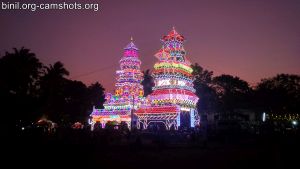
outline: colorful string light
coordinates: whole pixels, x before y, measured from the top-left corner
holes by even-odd
[[[191,117],[191,122],[190,127],[193,127],[199,124],[199,115],[195,112],[196,104],[199,98],[195,94],[195,90],[193,87],[193,80],[191,64],[186,58],[186,53],[183,46],[184,37],[178,33],[173,29],[170,33],[162,38],[163,46],[154,56],[159,60],[154,66],[154,70],[152,74],[155,84],[153,88],[153,93],[147,97],[148,105],[143,106],[135,112],[138,118],[138,128],[141,124],[145,129],[150,123],[157,122],[163,122],[168,130],[173,126],[176,130],[180,125],[180,113],[190,113]]]
[[[131,114],[132,109],[138,109],[145,101],[143,89],[141,82],[143,78],[143,75],[140,69],[141,63],[140,59],[138,57],[138,49],[132,41],[124,48],[124,53],[122,58],[120,60],[120,66],[121,70],[116,71],[117,78],[116,76],[117,81],[115,85],[116,89],[114,94],[106,93],[106,101],[104,104],[104,109],[98,109],[94,108],[91,115],[92,119],[91,121],[92,129],[95,123],[98,122],[104,126],[107,122],[112,121],[120,123],[125,121],[130,127],[131,118],[130,114]]]

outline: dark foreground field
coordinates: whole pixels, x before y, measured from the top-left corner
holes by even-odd
[[[296,133],[278,134],[274,133],[254,134],[237,133],[233,134],[228,133],[208,134],[206,136],[200,133],[184,132],[180,133],[172,132],[154,133],[156,132],[139,132],[131,134],[118,131],[103,131],[91,132],[83,130],[66,130],[50,135],[34,131],[25,132],[15,138],[7,148],[14,151],[9,151],[9,158],[15,162],[9,162],[11,167],[16,166],[36,168],[52,167],[59,168],[63,167],[72,168],[142,168],[228,168],[285,168],[299,166],[299,138]]]

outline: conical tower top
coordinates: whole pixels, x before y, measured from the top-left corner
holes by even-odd
[[[176,31],[174,26],[173,26],[171,31],[170,31],[168,35],[163,36],[162,40],[165,41],[177,40],[178,41],[184,41],[184,37],[181,35]]]
[[[135,50],[139,50],[135,44],[133,42],[133,37],[131,36],[130,40],[131,42],[123,49],[127,50],[131,50],[134,49]]]

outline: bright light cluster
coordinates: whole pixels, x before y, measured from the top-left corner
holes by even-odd
[[[112,121],[118,122],[118,123],[122,122],[126,122],[129,127],[131,120],[131,116],[130,116],[132,109],[138,109],[145,101],[143,89],[141,82],[143,78],[143,75],[140,69],[141,62],[138,57],[138,49],[132,41],[124,48],[123,56],[120,61],[120,66],[121,70],[117,70],[116,73],[117,77],[116,78],[117,81],[115,85],[116,89],[114,94],[106,93],[105,97],[106,101],[104,104],[104,109],[94,109],[91,115],[92,117],[92,123],[94,124],[97,122],[101,123],[103,127],[107,122]]]
[[[100,115],[98,116],[93,116],[92,115],[93,119],[92,118],[93,122],[98,122],[102,124],[106,124],[108,122],[116,122],[121,123],[123,120],[123,122],[127,122],[130,123],[131,119],[129,115],[102,115],[102,116]],[[104,125],[103,126],[104,128]]]
[[[153,93],[147,97],[149,104],[145,107],[140,108],[136,113],[139,121],[142,125],[147,126],[152,122],[163,122],[169,130],[171,126],[175,126],[175,130],[180,124],[180,113],[191,113],[191,121],[193,124],[189,127],[194,127],[198,121],[197,114],[195,111],[196,105],[199,98],[195,94],[195,90],[193,87],[193,79],[192,72],[193,70],[190,66],[190,62],[186,58],[186,53],[183,46],[184,38],[183,36],[179,34],[173,29],[170,33],[162,38],[163,46],[154,56],[159,60],[154,66],[154,71],[152,72],[152,76],[154,79],[155,85],[153,88]],[[163,108],[172,106],[179,106],[179,109],[173,109],[177,111],[171,115],[169,111],[161,112],[157,116],[157,107]]]
[[[199,99],[195,94],[195,90],[193,84],[194,77],[193,79],[191,64],[186,57],[186,52],[183,46],[184,37],[176,32],[174,28],[168,35],[162,37],[163,47],[154,55],[158,60],[154,67],[152,74],[155,86],[153,88],[153,92],[146,98],[143,97],[144,93],[141,83],[143,79],[143,75],[140,70],[141,62],[138,57],[138,48],[131,41],[124,49],[123,56],[119,62],[120,64],[120,70],[116,71],[116,79],[115,90],[114,94],[108,93],[106,95],[106,101],[104,105],[104,109],[94,109],[92,115],[92,125],[99,121],[103,127],[108,121],[125,122],[130,126],[131,118],[131,113],[136,109],[135,114],[137,117],[137,128],[147,128],[150,123],[163,123],[168,131],[173,126],[176,130],[182,124],[181,119],[181,115],[189,114],[191,123],[189,127],[194,127],[199,124],[200,119],[196,111],[196,105]]]
[[[173,77],[175,78],[170,77],[169,79],[163,78],[159,79],[158,77],[155,81],[155,86],[153,88],[154,90],[161,89],[168,89],[173,88],[184,89],[190,91],[195,92],[195,88],[194,90],[192,81],[183,79],[184,78],[179,78]]]
[[[174,76],[178,78],[184,79],[186,78],[188,80],[193,78],[192,74],[180,69],[166,68],[162,69],[156,69],[153,71],[153,75],[152,76],[156,78],[162,78],[168,76],[166,77]]]
[[[300,119],[300,115],[298,114],[275,114],[269,113],[271,114],[267,114],[268,119],[271,120],[286,121],[295,121],[293,120],[299,121]]]
[[[157,81],[157,86],[161,86],[174,85],[184,86],[189,83],[187,83],[187,82],[183,80],[171,79],[163,79],[161,80],[157,80],[156,83]]]
[[[158,62],[160,63],[156,63],[154,66],[155,69],[166,68],[170,68],[181,69],[187,71],[188,73],[192,73],[193,69],[189,66],[181,63],[171,62]]]
[[[138,113],[138,114],[140,113],[145,113],[143,114],[151,113],[149,114],[154,113],[178,113],[176,112],[180,111],[178,106],[163,106],[165,107],[157,106],[154,106],[150,107],[143,107],[143,109],[139,109],[135,112]]]

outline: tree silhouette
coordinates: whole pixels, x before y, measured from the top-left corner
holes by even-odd
[[[59,79],[64,78],[64,77],[69,75],[69,73],[64,67],[63,63],[62,63],[58,61],[59,62],[55,62],[52,66],[50,63],[49,67],[46,67],[46,75],[44,76],[49,76],[51,78],[55,79]]]
[[[19,49],[14,48],[12,53],[6,51],[5,55],[0,58],[0,100],[3,106],[1,108],[3,112],[3,118],[10,122],[15,121],[32,120],[38,116],[36,108],[37,100],[38,95],[37,94],[38,90],[37,83],[40,76],[42,72],[43,65],[29,49],[23,47]]]
[[[62,114],[62,118],[64,121],[64,123],[68,123],[71,124],[78,121],[82,122],[86,122],[89,115],[92,112],[87,110],[92,109],[91,105],[89,103],[88,93],[88,89],[85,84],[80,81],[77,81],[67,80],[65,84],[63,94],[64,98]]]
[[[196,90],[196,95],[200,98],[197,104],[197,108],[200,113],[201,114],[205,114],[212,113],[216,112],[217,108],[218,99],[215,91],[213,87],[212,86],[212,77],[213,73],[214,72],[203,69],[198,63],[195,63],[195,64],[191,66],[193,70],[193,75],[195,79],[194,82],[194,87]]]
[[[65,77],[69,75],[69,72],[66,70],[61,62],[57,62],[52,65],[49,65],[49,67],[45,67],[46,71],[43,77],[42,76],[40,82],[41,90],[42,110],[44,115],[45,115],[50,119],[57,122],[61,120],[63,115],[63,110],[65,101],[65,97],[64,94],[66,86],[68,80]]]
[[[257,86],[255,92],[256,108],[261,112],[265,111],[266,112],[279,113],[277,114],[286,113],[300,113],[300,76],[298,75],[280,74],[274,77],[266,79],[262,79],[260,83]]]
[[[143,71],[143,79],[142,83],[144,91],[144,95],[145,97],[152,93],[152,87],[154,86],[154,82],[153,77],[152,77],[149,69],[145,70],[147,71]]]
[[[198,63],[193,64],[195,65],[191,65],[191,66],[193,70],[192,74],[193,74],[194,77],[196,82],[198,83],[205,84],[210,84],[212,80],[213,72],[208,70],[203,69]]]
[[[36,57],[34,53],[30,52],[30,50],[23,47],[19,49],[14,48],[14,53],[6,52],[4,56],[0,60],[0,74],[1,78],[0,79],[1,91],[7,93],[19,95],[28,95],[33,94],[34,90],[36,90],[35,85],[38,79],[42,72],[43,65]]]
[[[236,77],[229,75],[223,75],[225,74],[218,76],[213,78],[213,82],[215,90],[220,100],[220,104],[219,107],[221,112],[225,113],[225,116],[229,115],[230,116],[235,115],[235,111],[239,109],[244,109],[249,108],[249,98],[252,90],[251,89],[249,85],[246,81],[242,80],[238,77]]]
[[[88,88],[88,97],[90,105],[90,107],[91,109],[93,105],[94,106],[98,108],[103,108],[103,104],[105,101],[105,97],[104,90],[105,90],[101,84],[97,82],[93,84],[91,84]]]

